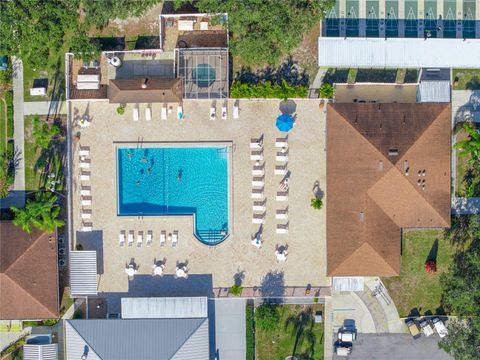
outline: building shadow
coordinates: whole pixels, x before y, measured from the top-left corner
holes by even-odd
[[[77,244],[81,244],[84,250],[96,251],[97,259],[97,274],[102,275],[104,272],[104,265],[103,260],[104,256],[103,243],[103,230],[95,230],[88,232],[77,231],[76,237],[77,241]]]

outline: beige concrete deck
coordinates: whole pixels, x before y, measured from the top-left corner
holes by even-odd
[[[265,275],[270,272],[283,272],[285,286],[330,285],[330,281],[326,276],[325,208],[317,212],[310,207],[314,184],[317,180],[323,192],[326,184],[325,127],[325,115],[316,100],[296,100],[297,124],[289,134],[289,158],[288,167],[291,172],[288,202],[278,203],[275,198],[282,177],[274,174],[276,148],[274,144],[275,138],[285,136],[275,129],[275,118],[280,113],[278,100],[247,101],[240,100],[240,119],[232,119],[233,101],[228,103],[229,115],[227,120],[220,120],[221,104],[217,104],[218,119],[209,120],[210,101],[184,101],[185,120],[176,120],[176,105],[166,121],[160,119],[161,104],[152,104],[153,120],[145,121],[145,104],[140,104],[140,121],[132,121],[132,104],[128,105],[123,116],[116,114],[117,106],[106,101],[88,102],[70,102],[72,118],[86,114],[92,119],[91,126],[82,129],[74,122],[73,135],[80,133],[80,140],[73,140],[73,224],[75,232],[81,228],[80,183],[91,187],[92,203],[91,207],[93,230],[101,230],[101,238],[94,241],[103,242],[103,273],[99,280],[99,292],[128,292],[129,282],[124,271],[125,265],[132,257],[139,266],[139,274],[150,274],[154,259],[167,259],[165,273],[174,274],[176,261],[188,261],[189,274],[211,274],[214,288],[232,286],[235,273],[244,270],[243,286],[260,286]],[[201,244],[193,235],[193,217],[174,218],[168,217],[117,217],[115,141],[135,142],[139,139],[146,141],[233,141],[232,165],[233,211],[229,238],[219,245],[212,247]],[[259,137],[264,133],[264,149],[266,178],[265,194],[267,201],[266,221],[263,233],[264,244],[260,250],[251,245],[251,237],[259,228],[252,224],[251,173],[253,163],[250,159],[250,139]],[[118,239],[120,230],[144,231],[153,230],[154,240],[152,247],[119,246]],[[79,182],[79,145],[90,147],[91,169],[91,181]],[[289,208],[289,234],[276,235],[276,224],[287,222],[275,219],[275,210]],[[179,244],[175,249],[168,243],[160,248],[159,239],[162,229],[170,233],[174,230],[179,230]],[[279,264],[274,253],[277,245],[288,245],[288,261]]]

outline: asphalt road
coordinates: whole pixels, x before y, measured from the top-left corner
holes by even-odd
[[[427,359],[444,360],[454,360],[447,354],[443,350],[439,349],[437,344],[440,339],[437,333],[427,338],[423,336],[415,340],[408,334],[358,334],[357,340],[353,344],[352,354],[347,358],[334,355],[334,360],[340,360],[344,359],[353,360],[423,360]]]

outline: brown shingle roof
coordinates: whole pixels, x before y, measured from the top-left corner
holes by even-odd
[[[178,103],[182,101],[182,81],[180,78],[174,79],[154,79],[150,78],[146,79],[142,78],[136,79],[128,79],[110,80],[108,88],[108,98],[111,103],[143,103],[174,102]],[[142,87],[146,80],[146,88]]]
[[[8,221],[0,221],[0,319],[13,319],[17,320],[28,319],[46,319],[57,318],[59,312],[57,253],[57,243],[54,235],[33,229],[31,237]]]
[[[401,228],[417,228],[450,227],[450,134],[451,110],[449,104],[351,104],[332,104],[328,106],[327,133],[327,264],[328,274],[332,276],[398,276],[400,269],[400,244]]]

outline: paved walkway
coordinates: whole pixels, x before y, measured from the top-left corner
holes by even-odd
[[[37,102],[24,102],[24,115],[34,115],[39,114],[37,115],[60,114],[66,114],[66,103],[59,101],[41,101]]]

